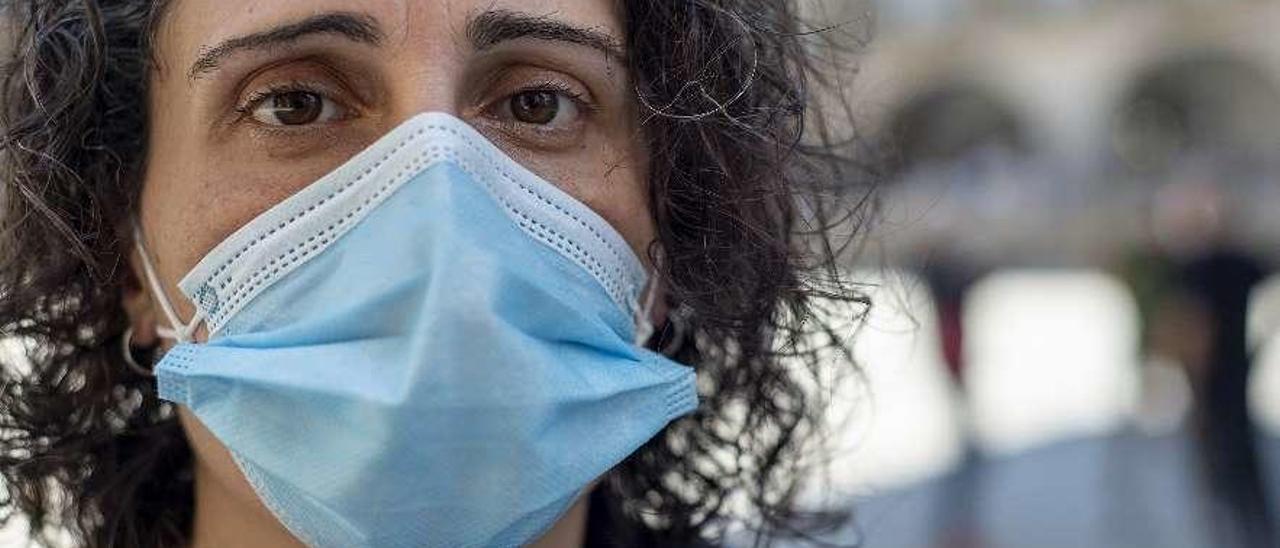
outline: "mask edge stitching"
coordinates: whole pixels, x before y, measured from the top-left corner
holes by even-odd
[[[377,160],[356,175],[338,185],[329,195],[311,204],[304,209],[294,213],[291,217],[268,230],[256,236],[249,242],[245,244],[231,257],[227,259],[212,273],[205,277],[201,285],[207,284],[220,276],[250,250],[281,230],[297,221],[309,213],[329,202],[338,195],[345,192],[365,179],[403,149],[424,135],[432,126],[428,126],[418,129]],[[225,288],[230,279],[222,281],[221,287]]]

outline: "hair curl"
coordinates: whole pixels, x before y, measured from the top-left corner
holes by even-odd
[[[823,119],[809,86],[820,73],[805,27],[786,0],[622,0],[628,56],[650,152],[650,201],[659,233],[651,253],[671,289],[668,298],[691,335],[676,357],[698,369],[703,402],[693,415],[675,422],[609,474],[593,496],[592,513],[592,540],[617,545],[677,545],[717,539],[735,519],[756,522],[760,540],[798,530],[794,499],[809,440],[820,437],[825,398],[810,387],[828,381],[823,364],[853,364],[842,341],[814,311],[819,302],[866,302],[835,273],[836,250],[825,235],[833,220],[828,208],[842,183],[859,180],[834,151],[826,126],[805,127]],[[1,0],[12,39],[0,91],[0,334],[23,348],[21,360],[5,357],[0,375],[0,473],[5,481],[4,520],[25,513],[34,539],[48,543],[50,530],[60,526],[80,545],[156,547],[187,544],[192,521],[191,453],[170,404],[157,399],[153,380],[127,368],[120,351],[127,322],[121,299],[125,289],[139,284],[125,266],[131,243],[127,223],[137,201],[146,148],[148,80],[153,67],[153,34],[163,19],[164,0]],[[670,340],[678,330],[672,323],[658,337]]]

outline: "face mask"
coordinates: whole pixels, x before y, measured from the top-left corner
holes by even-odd
[[[638,303],[647,279],[639,260],[609,224],[585,206],[517,164],[461,120],[434,112],[413,118],[332,173],[264,213],[217,246],[178,285],[198,311],[184,327],[159,286],[149,260],[144,260],[151,285],[174,328],[165,332],[180,341],[155,367],[160,398],[188,407],[227,448],[264,503],[293,534],[311,546],[514,546],[538,539],[575,501],[587,486],[696,404],[693,370],[636,345],[646,337],[646,308]],[[201,322],[211,334],[205,345],[190,341]]]

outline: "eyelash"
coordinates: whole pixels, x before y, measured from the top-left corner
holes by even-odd
[[[518,89],[500,99],[500,101],[506,101],[516,95],[523,93],[548,91],[560,93],[575,104],[583,113],[590,113],[596,111],[596,106],[587,99],[585,93],[578,91],[567,85],[557,81],[548,79],[532,85],[522,86]]]
[[[296,93],[300,92],[320,95],[332,100],[334,94],[326,87],[303,82],[286,82],[269,85],[265,88],[254,91],[242,102],[234,108],[241,119],[251,116],[257,108],[261,106],[265,101],[275,96],[288,93]],[[343,106],[350,108],[349,104]]]

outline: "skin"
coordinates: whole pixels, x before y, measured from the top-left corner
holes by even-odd
[[[587,29],[620,44],[622,22],[612,0],[204,0],[176,0],[162,23],[157,46],[158,67],[152,75],[150,144],[138,219],[165,292],[184,320],[195,311],[175,285],[215,245],[259,214],[330,171],[414,114],[432,110],[450,113],[470,123],[523,165],[567,191],[611,222],[642,258],[655,235],[646,200],[644,150],[638,138],[630,85],[622,60],[595,47],[546,37],[503,40],[478,49],[466,29],[485,10],[505,10]],[[196,499],[193,546],[294,546],[299,544],[262,504],[221,443],[184,407],[178,411],[195,456]],[[230,52],[211,69],[192,71],[193,64],[225,41],[295,23],[330,11],[356,15],[377,28],[377,44],[365,43],[330,31],[267,48]],[[155,330],[166,323],[145,283],[124,295],[138,348],[165,344]],[[531,124],[516,118],[511,98],[532,88],[554,87],[556,117],[550,124]],[[283,85],[291,93],[323,98],[323,115],[305,125],[279,126],[290,113],[272,109]],[[535,546],[581,546],[586,514],[584,498]],[[137,256],[132,262],[137,280],[145,280]],[[196,340],[207,340],[203,328]]]

